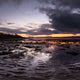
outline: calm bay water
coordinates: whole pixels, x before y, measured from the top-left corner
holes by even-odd
[[[28,43],[14,42],[7,41],[3,41],[5,42],[0,42],[0,80],[80,80],[80,75],[79,77],[80,73],[80,44],[78,43],[65,43],[63,42],[59,44],[41,43],[43,44],[35,43],[37,44],[33,43],[32,44]]]

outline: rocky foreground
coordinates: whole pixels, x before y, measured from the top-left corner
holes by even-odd
[[[56,44],[44,43],[40,44],[36,43],[38,44],[30,43],[23,43],[14,41],[10,42],[12,41],[2,41],[4,42],[0,42],[0,80],[80,80],[80,75],[79,77],[80,73],[80,44],[78,43],[68,44],[70,43],[64,44]]]

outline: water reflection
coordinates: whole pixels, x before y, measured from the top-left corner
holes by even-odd
[[[49,53],[46,53],[48,54],[38,52],[38,55],[36,56],[34,56],[34,58],[32,62],[31,61],[32,66],[38,66],[39,62],[46,63],[51,57]]]
[[[53,42],[51,43],[47,42],[37,43],[39,42],[35,43],[31,42],[32,43],[24,42],[12,42],[6,41],[4,42],[0,42],[0,79],[3,80],[28,80],[26,79],[31,80],[49,80],[53,79],[54,80],[54,79],[61,80],[74,80],[72,79],[79,80],[80,78],[80,76],[78,79],[77,77],[80,72],[80,53],[79,55],[80,51],[80,46],[79,42]]]

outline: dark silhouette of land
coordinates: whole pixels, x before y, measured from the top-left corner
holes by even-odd
[[[17,34],[13,34],[15,35],[11,34],[0,33],[0,41],[5,40],[20,40],[25,39]]]

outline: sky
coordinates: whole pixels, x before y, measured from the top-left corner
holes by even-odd
[[[16,33],[24,37],[31,37],[29,36],[34,37],[65,37],[76,36],[80,36],[80,0],[0,0],[0,32],[12,33]]]

